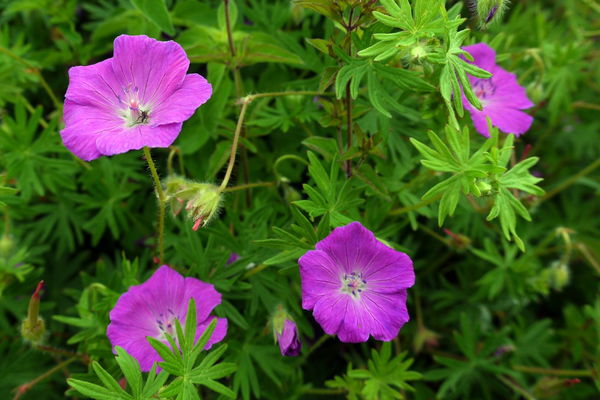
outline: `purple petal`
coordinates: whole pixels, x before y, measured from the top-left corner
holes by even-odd
[[[154,336],[148,334],[142,330],[138,332],[124,324],[118,324],[110,323],[107,330],[107,335],[113,347],[115,346],[119,346],[126,350],[128,354],[135,358],[140,364],[141,370],[145,372],[150,370],[154,362],[158,362],[162,360],[158,353],[154,349],[147,340],[147,336]]]
[[[303,255],[299,260],[302,290],[302,307],[305,309],[312,309],[320,297],[324,295],[332,295],[338,292],[342,284],[341,277],[344,273],[333,261],[328,254],[320,250],[312,250]]]
[[[368,340],[369,334],[373,328],[374,322],[372,317],[365,308],[357,301],[349,298],[344,318],[340,325],[337,333],[339,337],[340,341],[351,343],[364,342]]]
[[[185,78],[181,87],[174,92],[167,98],[153,111],[151,116],[153,124],[164,124],[184,121],[191,117],[199,106],[203,104],[211,97],[212,91],[212,86],[207,82],[205,78],[197,74],[188,74]]]
[[[495,66],[496,53],[495,50],[485,43],[478,43],[476,44],[462,47],[462,49],[470,54],[473,58],[473,64],[484,70],[489,71]]]
[[[202,335],[208,326],[212,321],[215,318],[217,319],[217,324],[210,339],[208,340],[207,344],[204,349],[207,350],[211,348],[213,344],[217,343],[223,340],[227,333],[228,323],[227,319],[214,317],[212,317],[198,324],[195,340],[197,341]]]
[[[295,322],[286,319],[284,325],[282,332],[277,334],[277,338],[279,345],[281,354],[284,356],[296,356],[300,354],[301,349],[302,345],[298,336],[298,331]]]
[[[496,66],[493,71],[493,75],[491,79],[496,89],[493,95],[488,102],[489,105],[496,104],[516,109],[526,109],[535,105],[527,96],[525,88],[519,85],[515,74],[510,73],[500,67]]]
[[[383,295],[373,291],[367,290],[362,297],[362,304],[366,313],[373,318],[370,322],[370,332],[375,339],[387,341],[391,340],[397,336],[401,327],[410,320],[406,305],[407,290],[403,290],[397,293],[391,294],[387,293]]]
[[[96,138],[96,144],[98,151],[103,155],[111,155],[120,154],[132,150],[138,150],[146,146],[154,148],[159,147],[165,148],[171,145],[175,140],[183,127],[181,122],[152,127],[147,125],[138,125],[130,128],[126,128],[119,132],[109,132]]]
[[[470,113],[473,123],[477,131],[482,135],[489,138],[490,137],[490,133],[487,122],[486,116],[486,112],[477,110],[472,107],[471,108],[467,108]]]
[[[201,322],[206,320],[214,308],[221,303],[221,294],[217,292],[213,285],[194,278],[185,278],[184,283],[185,287],[183,297],[186,302],[189,302],[189,298],[194,298],[196,304],[197,314],[197,321]]]
[[[354,222],[334,229],[331,234],[321,241],[316,244],[316,249],[323,251],[329,255],[333,261],[343,272],[348,273],[362,271],[362,267],[368,264],[376,256],[378,249],[373,246],[377,241],[373,233],[364,227],[358,222]]]
[[[490,118],[492,120],[492,124],[497,127],[502,131],[506,133],[511,133],[517,135],[517,136],[526,132],[531,126],[533,121],[533,117],[521,111],[503,107],[494,104],[486,107],[484,111]]]
[[[113,69],[119,80],[121,87],[131,87],[139,89],[142,102],[159,105],[182,85],[189,66],[189,60],[183,48],[177,43],[173,41],[158,41],[143,35],[138,36],[120,35],[114,41]]]
[[[81,105],[67,99],[64,104],[63,116],[65,123],[65,128],[59,132],[64,144],[74,155],[84,160],[89,161],[99,157],[102,155],[97,149],[96,140],[98,136],[107,133],[117,134],[122,131],[119,121],[101,109],[93,106]]]
[[[119,105],[119,101],[118,94],[121,93],[121,87],[118,80],[113,71],[112,65],[113,59],[108,59],[92,65],[86,66],[77,66],[69,69],[69,84],[65,96],[67,99],[82,105],[86,105],[101,108],[108,112],[116,111]]]
[[[368,265],[363,268],[363,276],[366,281],[369,289],[373,289],[381,293],[386,292],[394,292],[411,287],[415,282],[415,277],[412,260],[404,253],[394,250],[383,244],[378,242],[377,245],[379,252]]]
[[[322,296],[317,302],[314,307],[313,314],[316,320],[327,334],[333,335],[337,333],[346,314],[348,305],[351,300],[347,294],[339,293],[339,294],[328,296]]]

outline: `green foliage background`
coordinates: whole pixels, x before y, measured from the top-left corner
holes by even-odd
[[[310,399],[323,397],[359,399],[600,399],[600,173],[600,82],[600,3],[596,0],[514,0],[503,16],[483,25],[462,2],[437,0],[231,0],[227,14],[223,1],[172,0],[0,0],[0,210],[3,214],[0,253],[0,398],[47,399],[93,396],[100,398],[219,398]],[[92,64],[111,56],[113,38],[122,33],[177,40],[192,60],[190,71],[202,73],[213,86],[214,96],[187,121],[173,148],[152,150],[161,176],[177,173],[198,181],[219,183],[223,176],[243,97],[248,103],[237,161],[221,213],[206,227],[192,232],[190,219],[168,216],[166,223],[166,262],[183,273],[213,283],[224,298],[216,313],[230,320],[224,346],[199,357],[186,331],[177,340],[188,345],[182,354],[173,353],[167,372],[141,377],[135,361],[120,349],[116,358],[105,335],[109,310],[128,287],[148,279],[155,267],[156,204],[151,178],[139,150],[87,163],[75,158],[61,143],[62,101],[69,66]],[[297,259],[335,227],[357,220],[413,259],[418,283],[408,292],[411,320],[392,343],[345,344],[325,336],[309,312],[302,311]],[[496,133],[488,140],[477,134],[460,101],[460,87],[475,102],[465,75],[488,76],[461,59],[460,46],[484,41],[496,49],[500,66],[516,74],[536,106],[528,111],[536,119],[530,131],[518,138]],[[269,328],[269,317],[281,303],[298,322],[304,345],[302,356],[282,358]],[[30,346],[19,335],[31,293],[41,278],[47,282],[41,309],[47,332],[42,346]],[[225,263],[234,251],[242,257],[231,265]],[[127,392],[116,382],[125,376]]]

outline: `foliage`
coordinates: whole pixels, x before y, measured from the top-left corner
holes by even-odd
[[[320,396],[356,399],[593,399],[600,394],[600,201],[600,152],[598,112],[600,5],[597,0],[522,1],[362,0],[0,0],[0,392],[22,399],[96,398],[101,399],[311,399]],[[239,145],[231,179],[222,195],[221,209],[206,226],[193,231],[191,220],[168,214],[165,220],[165,262],[183,274],[213,284],[223,298],[215,313],[228,321],[227,337],[208,351],[202,351],[214,325],[194,344],[195,311],[166,342],[151,341],[164,360],[149,373],[142,373],[136,360],[120,348],[112,349],[106,334],[111,308],[127,289],[146,280],[157,267],[157,196],[141,150],[84,163],[71,154],[61,142],[62,106],[70,66],[94,64],[111,56],[113,39],[120,34],[141,34],[182,44],[191,61],[190,70],[206,76],[214,95],[186,122],[173,147],[151,151],[163,185],[170,177],[202,187],[223,182],[239,121]],[[297,259],[336,228],[358,220],[387,245],[407,253],[415,263],[416,285],[407,291],[410,319],[393,342],[350,344],[326,336],[309,312],[302,310]],[[535,117],[530,131],[518,137],[491,128],[490,139],[477,134],[462,101],[462,92],[476,108],[483,106],[467,76],[488,77],[460,47],[484,41],[497,51],[497,64],[515,74],[535,106],[525,112]],[[283,306],[296,321],[304,347],[300,357],[282,357],[267,327],[276,307]],[[41,345],[26,344],[18,335],[33,291],[40,279],[46,281],[40,309],[47,330]],[[179,200],[171,197],[170,211],[176,212]],[[486,22],[495,6],[502,7]]]

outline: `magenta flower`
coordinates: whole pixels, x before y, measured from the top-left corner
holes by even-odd
[[[182,123],[193,115],[196,109],[211,97],[212,86],[200,74],[186,74],[190,63],[183,48],[174,41],[161,42],[146,36],[135,36],[121,35],[114,40],[114,57],[89,66],[77,66],[69,69],[69,85],[65,96],[64,111],[65,128],[60,132],[65,146],[79,158],[89,161],[104,155],[112,155],[147,147],[169,147],[181,132]]]
[[[315,318],[327,334],[337,334],[342,342],[366,342],[371,335],[378,340],[388,341],[396,337],[400,329],[410,318],[406,307],[407,289],[414,284],[415,278],[411,259],[404,253],[395,250],[378,241],[373,234],[358,222],[354,222],[345,226],[334,229],[330,235],[316,244],[316,249],[307,252],[299,260],[302,289],[302,307],[307,310],[312,310]]]
[[[279,342],[280,351],[283,356],[297,356],[301,353],[302,344],[299,338],[297,327],[295,322],[286,319],[282,328],[281,331],[276,333],[278,344]]]
[[[475,94],[482,104],[483,108],[481,111],[472,106],[463,93],[462,98],[463,105],[470,113],[474,125],[477,131],[484,136],[490,137],[486,117],[490,118],[492,125],[496,127],[503,132],[518,135],[525,133],[530,127],[533,121],[533,117],[519,110],[530,108],[534,105],[527,96],[525,89],[519,85],[515,75],[506,71],[495,63],[496,52],[484,42],[461,48],[473,57],[473,64],[491,73],[492,77],[484,79],[468,76],[471,85]]]
[[[165,334],[176,336],[175,327],[175,319],[179,320],[184,328],[189,301],[192,297],[195,301],[197,310],[197,326],[196,339],[197,341],[213,319],[217,318],[218,322],[212,335],[205,348],[209,349],[213,344],[219,342],[225,337],[227,330],[227,319],[210,316],[211,311],[221,302],[221,296],[212,285],[194,278],[186,278],[164,264],[146,282],[129,288],[127,292],[121,295],[115,306],[110,313],[110,323],[107,330],[107,335],[113,347],[120,346],[137,359],[140,364],[142,371],[149,371],[154,363],[162,360],[158,353],[153,349],[146,338],[150,336],[162,341],[168,345]]]

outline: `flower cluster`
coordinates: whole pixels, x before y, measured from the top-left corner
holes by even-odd
[[[172,41],[162,42],[143,36],[121,36],[115,39],[113,57],[96,64],[71,68],[69,72],[70,82],[64,106],[65,127],[61,133],[65,146],[81,159],[91,160],[104,155],[112,155],[143,147],[165,147],[170,145],[180,132],[182,125],[211,95],[211,85],[199,74],[187,74],[189,61],[181,46]],[[411,259],[404,253],[395,250],[377,239],[374,234],[357,221],[337,228],[299,259],[302,293],[302,308],[312,311],[316,320],[327,334],[337,335],[342,342],[365,342],[371,336],[377,340],[390,341],[410,318],[406,307],[407,291],[416,281]],[[113,346],[120,346],[139,361],[142,370],[147,371],[161,358],[146,339],[151,336],[168,344],[167,335],[174,335],[175,320],[184,323],[189,301],[193,298],[197,305],[197,340],[213,319],[217,318],[218,322],[206,348],[223,339],[227,331],[227,320],[209,315],[221,301],[221,296],[212,285],[193,278],[186,278],[164,264],[144,283],[129,288],[118,300],[111,313],[107,334]],[[521,111],[533,105],[514,76],[495,64],[495,51],[483,43],[462,48],[472,56],[474,64],[492,74],[490,79],[469,78],[475,94],[482,103],[482,110],[475,109],[463,95],[462,101],[470,113],[476,128],[483,136],[490,136],[487,118],[502,131],[519,135],[528,130],[533,118]],[[218,211],[222,193],[215,185],[195,182],[181,177],[170,176],[163,183],[165,198],[176,216],[184,207],[192,221],[194,230],[208,222]],[[283,308],[279,306],[272,321],[274,335],[284,356],[300,355],[302,345],[296,323]],[[238,254],[232,254],[227,264],[236,261]]]

